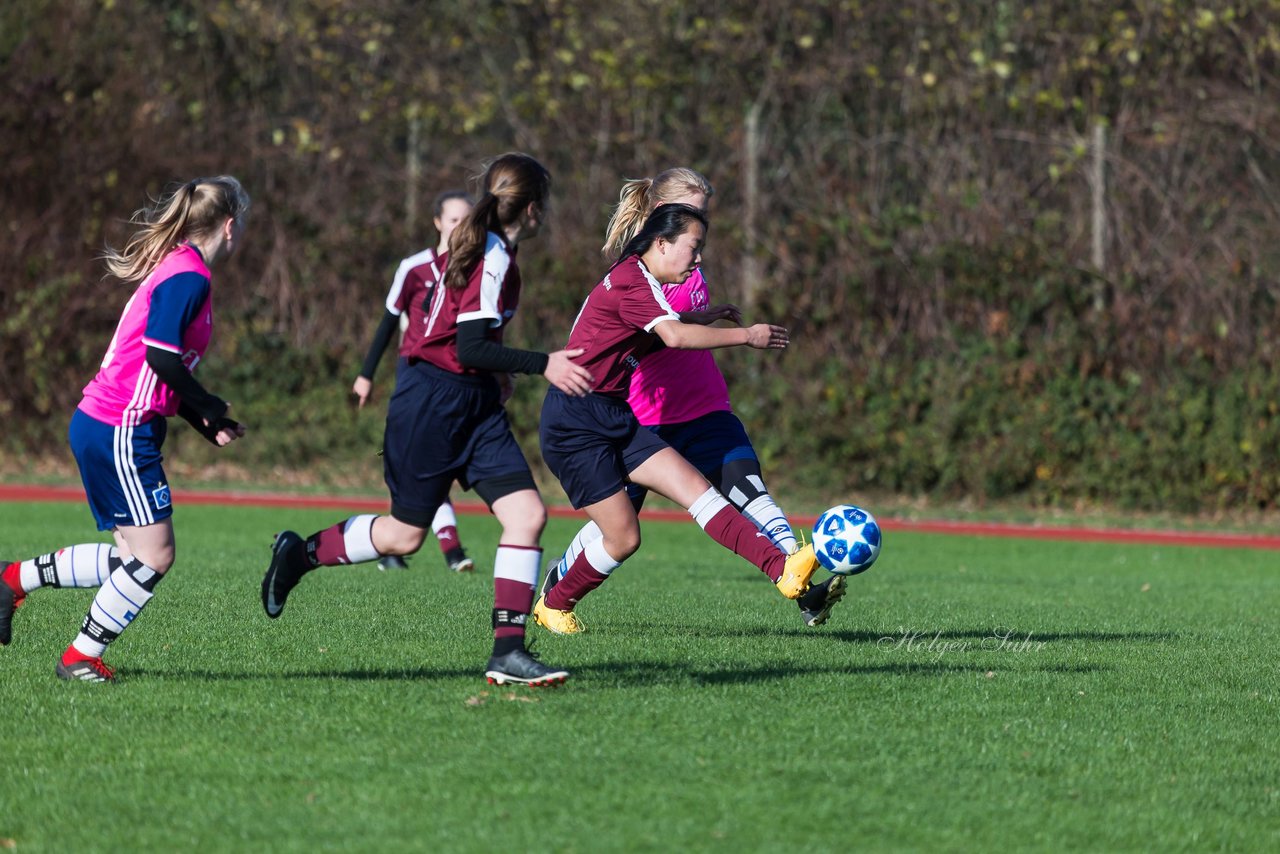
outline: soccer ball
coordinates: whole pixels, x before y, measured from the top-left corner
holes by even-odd
[[[870,567],[878,557],[881,546],[881,533],[878,523],[870,513],[858,507],[850,505],[839,505],[829,509],[820,515],[813,527],[813,544],[818,562],[833,574],[850,575],[861,573]]]

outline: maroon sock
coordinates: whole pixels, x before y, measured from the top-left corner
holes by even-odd
[[[571,610],[590,592],[602,584],[608,576],[599,572],[590,565],[585,550],[577,556],[567,572],[546,595],[546,605],[556,610]]]
[[[345,520],[330,527],[317,532],[306,539],[305,552],[310,566],[331,566],[351,563],[347,555],[344,534]]]
[[[446,526],[435,532],[441,552],[447,556],[450,551],[460,546],[458,538],[457,530],[455,526]]]
[[[722,545],[754,564],[776,584],[784,570],[785,558],[769,538],[731,506],[725,505],[704,527],[705,532]]]
[[[542,551],[539,547],[513,546],[500,543],[495,559],[493,623],[496,655],[518,643],[522,645],[525,634],[527,617],[532,609],[538,568],[541,562]]]

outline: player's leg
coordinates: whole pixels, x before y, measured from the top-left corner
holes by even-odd
[[[631,480],[685,507],[704,530],[721,545],[751,562],[767,575],[785,597],[795,599],[804,594],[817,563],[811,550],[786,557],[763,536],[753,524],[744,519],[696,468],[672,449],[667,448],[648,459],[630,472]]]
[[[112,530],[118,547],[83,551],[74,548],[67,557],[68,574],[57,573],[60,584],[66,576],[78,586],[90,586],[107,570],[75,640],[65,651],[56,669],[58,677],[80,681],[102,682],[112,680],[112,671],[101,661],[107,647],[134,620],[154,594],[156,587],[173,563],[175,553],[170,490],[161,463],[161,450],[167,427],[166,419],[158,417],[139,425],[116,426],[98,422],[77,409],[70,423],[69,439],[99,530]]]
[[[125,556],[101,584],[82,622],[80,630],[59,661],[55,672],[63,679],[95,682],[111,680],[112,672],[102,661],[107,647],[127,629],[153,597],[157,586],[173,564],[175,553],[174,535],[171,518],[165,518],[155,523],[141,526],[118,526],[116,534],[126,545]]]
[[[557,582],[567,574],[570,568],[589,544],[601,537],[600,527],[593,521],[588,521],[574,536],[565,551],[558,560],[549,564],[539,592],[544,597]],[[627,484],[626,493],[637,514],[641,511],[648,490],[633,484]]]
[[[431,524],[432,531],[436,537],[445,561],[449,569],[455,572],[468,572],[474,570],[474,561],[468,557],[462,544],[457,529],[457,517],[451,501],[447,498],[437,510]]]
[[[62,588],[98,588],[122,562],[118,548],[105,543],[87,543],[70,546],[25,560],[7,563],[0,573],[0,646],[11,642],[13,611],[23,603],[27,594],[41,587]]]
[[[602,535],[587,542],[560,581],[546,591],[535,606],[535,618],[540,625],[557,634],[578,634],[584,627],[573,610],[583,598],[602,584],[617,567],[639,549],[641,537],[636,510],[626,491],[620,489],[612,495],[582,508]]]

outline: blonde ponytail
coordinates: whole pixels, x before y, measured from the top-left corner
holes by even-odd
[[[677,167],[665,171],[652,178],[630,179],[624,182],[617,205],[607,227],[606,238],[602,251],[607,254],[616,254],[639,233],[650,214],[660,205],[670,203],[691,193],[700,193],[709,198],[714,194],[714,189],[706,177],[695,170],[685,167]]]
[[[240,219],[247,213],[250,203],[249,197],[237,179],[230,175],[192,180],[167,192],[152,205],[136,211],[129,221],[139,227],[120,251],[107,246],[102,255],[109,273],[126,282],[142,281],[168,253],[184,239],[205,237],[229,218]]]

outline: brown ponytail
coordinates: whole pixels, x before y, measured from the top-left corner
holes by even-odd
[[[550,173],[535,159],[523,153],[507,153],[488,164],[481,183],[482,193],[477,203],[451,234],[449,246],[449,261],[445,276],[445,287],[460,289],[465,287],[475,266],[482,261],[488,232],[502,233],[503,229],[517,220],[522,212],[531,204],[544,205],[550,193]]]

